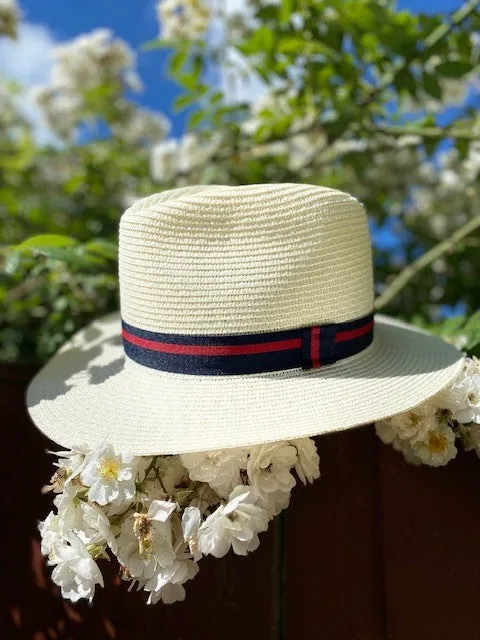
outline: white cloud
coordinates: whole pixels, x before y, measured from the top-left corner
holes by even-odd
[[[35,138],[39,144],[54,143],[58,142],[42,121],[39,111],[29,99],[28,91],[33,85],[47,84],[53,63],[53,50],[58,44],[54,36],[47,27],[37,24],[24,22],[19,25],[17,40],[3,39],[2,44],[2,51],[0,57],[0,77],[16,82],[24,88],[24,94],[21,99],[22,111],[26,118],[32,122]]]
[[[27,22],[19,25],[18,40],[3,40],[2,45],[2,53],[0,57],[0,75],[15,80],[21,84],[27,86],[46,83],[48,79],[53,63],[52,52],[57,43],[50,31],[44,26]]]

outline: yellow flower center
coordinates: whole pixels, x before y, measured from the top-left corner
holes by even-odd
[[[445,435],[436,433],[430,433],[428,441],[428,448],[431,453],[436,453],[440,454],[445,452],[448,446],[448,441]]]
[[[135,513],[134,516],[134,523],[133,528],[135,537],[138,539],[139,554],[145,558],[150,558],[152,551],[152,530],[151,521],[145,514]]]
[[[421,420],[420,416],[416,413],[411,412],[408,415],[411,427],[415,428],[419,426]]]
[[[102,460],[100,468],[100,473],[101,477],[105,480],[113,480],[117,479],[120,471],[120,466],[119,462],[115,459],[111,458],[111,459],[106,458]]]
[[[476,393],[472,391],[467,395],[468,399],[471,404],[477,404],[478,402],[478,397]]]

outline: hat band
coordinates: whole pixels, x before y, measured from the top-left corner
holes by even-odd
[[[157,333],[137,328],[122,321],[122,333],[125,352],[128,357],[142,365],[159,370],[177,373],[197,375],[234,375],[258,373],[300,368],[314,369],[354,355],[366,349],[373,340],[374,319],[372,314],[353,321],[281,331],[239,335],[186,335]]]

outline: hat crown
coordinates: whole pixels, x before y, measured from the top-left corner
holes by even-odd
[[[171,190],[139,200],[122,215],[120,226],[119,262],[121,313],[126,322],[141,329],[169,333],[214,335],[271,331],[349,321],[366,315],[373,310],[372,260],[367,218],[363,207],[354,197],[334,189],[302,184],[264,184],[231,187],[225,186],[202,186]]]

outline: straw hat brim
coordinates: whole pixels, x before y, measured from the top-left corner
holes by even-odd
[[[94,322],[74,336],[46,365],[33,380],[28,389],[27,404],[33,421],[43,433],[63,447],[85,444],[90,447],[107,440],[118,450],[140,455],[169,454],[253,445],[271,441],[298,438],[338,431],[373,422],[415,407],[441,390],[457,375],[462,365],[462,354],[451,345],[411,326],[383,316],[376,316],[374,341],[365,351],[332,365],[310,371],[296,370],[238,376],[200,376],[163,372],[145,367],[125,358],[120,335],[120,319],[118,314],[112,314]]]

